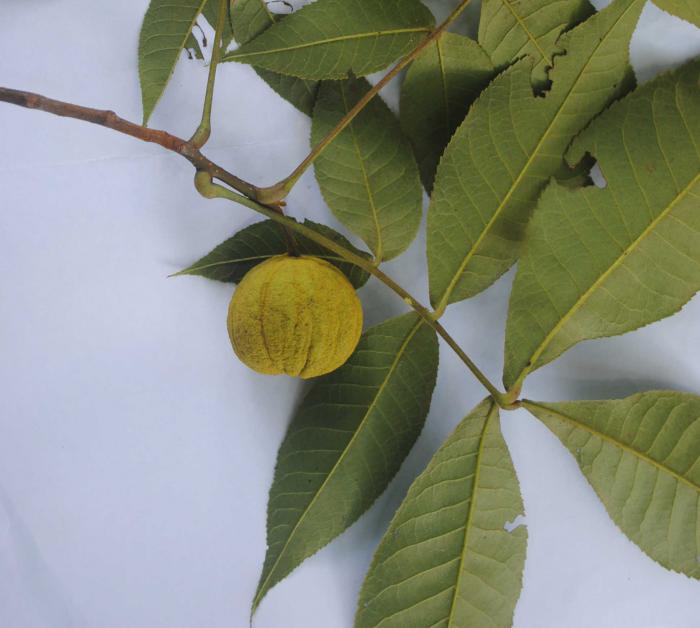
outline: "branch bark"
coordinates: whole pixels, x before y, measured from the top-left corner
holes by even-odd
[[[192,142],[163,131],[148,128],[119,117],[114,111],[95,109],[49,98],[35,93],[0,87],[0,101],[53,114],[58,116],[72,118],[102,126],[133,137],[145,142],[154,143],[185,158],[198,170],[210,173],[213,178],[217,179],[250,198],[258,198],[259,188],[227,171],[204,156]]]
[[[286,216],[273,212],[267,207],[212,182],[211,176],[205,172],[198,172],[195,176],[195,186],[202,196],[209,199],[218,198],[229,200],[243,205],[284,226],[289,230],[296,232],[334,252],[349,262],[361,268],[379,280],[397,295],[422,318],[427,325],[433,328],[454,352],[502,409],[511,410],[516,407],[512,400],[497,389],[435,317],[433,313],[423,305],[399,284],[381,270],[372,261],[355,254],[333,240],[310,228]]]
[[[437,320],[434,314],[374,264],[319,233],[285,216],[279,205],[266,205],[256,201],[258,188],[228,172],[204,156],[192,142],[173,135],[165,131],[150,129],[123,119],[110,110],[98,110],[48,98],[38,94],[0,87],[0,101],[61,116],[81,120],[102,126],[144,141],[157,144],[184,157],[196,168],[195,186],[202,195],[208,198],[224,198],[243,205],[277,222],[289,232],[299,233],[344,257],[348,261],[362,268],[377,278],[395,293],[441,336],[493,398],[502,409],[509,409],[515,407],[510,399],[496,388]],[[238,193],[213,183],[214,178],[228,185]]]

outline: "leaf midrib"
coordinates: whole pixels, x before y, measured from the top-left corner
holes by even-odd
[[[374,31],[345,35],[313,41],[286,47],[254,52],[242,53],[234,52],[224,57],[224,61],[232,60],[237,61],[243,58],[265,56],[285,52],[290,52],[298,50],[350,40],[350,41],[375,37],[384,37],[398,34],[413,33],[430,32],[431,29],[424,27],[418,27],[414,28],[394,29],[382,31]]]
[[[260,585],[253,601],[252,610],[256,609],[266,592],[268,584],[295,534],[306,517],[325,488],[330,479],[344,459],[366,424],[368,418],[372,413],[388,382],[397,368],[401,357],[411,341],[424,322],[419,318],[409,332],[400,347],[390,367],[375,396],[358,425],[354,433],[336,462],[333,466],[294,526],[287,539],[270,569],[266,578]]]
[[[491,400],[491,406],[487,414],[481,434],[475,464],[475,468],[473,484],[473,489],[470,501],[465,528],[462,550],[459,561],[459,567],[456,581],[455,583],[450,611],[447,620],[447,628],[452,626],[454,612],[457,598],[459,594],[459,587],[464,570],[463,569],[469,544],[468,539],[474,513],[481,472],[481,462],[488,428],[495,414],[498,415],[498,410],[496,405]]]
[[[619,23],[638,2],[647,0],[633,0],[627,8],[607,31],[605,37],[601,38],[577,76],[566,96],[562,101],[550,123],[545,129],[540,139],[504,198],[463,260],[446,289],[436,308],[436,312],[443,312],[449,303],[450,298],[461,278],[467,265],[476,253],[518,188],[528,172],[559,119],[571,96],[598,51]]]
[[[613,445],[655,467],[658,471],[666,473],[670,475],[680,482],[688,486],[696,492],[700,493],[700,486],[660,462],[655,460],[648,455],[598,430],[591,426],[550,407],[539,403],[528,400],[525,400],[521,403],[527,408],[533,407],[556,416],[556,417],[590,433],[595,436]]]
[[[198,18],[202,12],[207,1],[208,0],[201,0],[188,29],[187,30],[175,56],[175,62],[172,66],[164,83],[164,86],[157,98],[154,99],[147,117],[144,111],[144,127],[146,124],[148,119],[152,113],[174,73],[175,67],[180,54],[183,50]],[[155,82],[151,81],[149,86],[152,88]],[[164,50],[160,50],[157,52],[161,52]],[[145,58],[145,54],[142,56]]]
[[[247,44],[261,34],[276,22],[274,15],[270,11],[265,0],[257,0],[263,13],[267,18],[268,24],[263,28],[258,30],[254,35],[246,37],[244,41],[239,40],[235,35],[234,29],[232,23],[232,32],[234,32],[234,40],[241,46]],[[233,19],[233,10],[238,7],[238,6],[242,0],[230,0],[230,13],[231,21],[238,21]],[[222,61],[226,60],[227,55],[224,55]]]
[[[449,140],[449,133],[451,125],[450,106],[448,92],[447,78],[445,64],[444,56],[442,48],[444,34],[440,36],[435,43],[436,47],[440,73],[440,77],[442,89],[442,94],[445,105],[444,113],[445,115],[445,135]]]
[[[271,23],[270,25],[274,24],[276,20],[276,19],[273,14],[269,9],[267,2],[264,0],[259,0],[259,4],[260,4],[263,10],[268,17]],[[237,0],[232,0],[233,3]]]
[[[543,60],[547,62],[551,66],[553,61],[546,53],[527,26],[523,18],[516,12],[511,3],[510,0],[501,0],[501,1],[511,13],[528,38],[534,45],[540,54]]]
[[[255,256],[236,258],[194,266],[188,268],[175,274],[173,276],[185,274],[189,274],[215,267],[234,264],[238,264],[250,261],[254,261],[273,257],[278,254],[265,254]]]
[[[515,381],[520,379],[538,364],[537,362],[543,353],[568,321],[586,304],[588,300],[598,289],[624,262],[631,254],[648,236],[652,234],[660,223],[667,218],[679,202],[685,198],[696,185],[700,183],[700,173],[698,173],[684,189],[678,192],[676,196],[642,232],[620,253],[616,259],[591,285],[568,310],[537,347],[529,361],[532,366],[522,369]]]
[[[383,237],[379,221],[378,210],[363,159],[353,121],[349,125],[349,131],[351,135],[353,144],[358,160],[364,184],[366,189],[372,215],[376,238],[374,254],[375,262],[380,264],[383,259]],[[344,110],[346,115],[350,110],[347,100],[345,90],[345,83],[341,81],[340,89]]]
[[[173,276],[192,274],[198,271],[204,270],[215,267],[229,265],[238,264],[253,261],[269,259],[285,253],[271,253],[261,255],[231,259],[194,266],[188,268],[172,275]],[[313,256],[321,259],[347,263],[354,266],[355,265],[338,256],[325,255],[321,254],[316,254]]]

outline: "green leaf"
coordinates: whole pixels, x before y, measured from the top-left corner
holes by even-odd
[[[594,184],[591,174],[591,170],[595,164],[595,160],[590,155],[586,155],[573,165],[569,164],[565,158],[558,171],[554,174],[554,178],[561,184],[574,189]],[[614,100],[618,100],[632,93],[637,87],[637,82],[635,73],[631,65],[628,65],[625,76],[620,83],[616,91]]]
[[[244,44],[252,40],[275,23],[275,17],[269,10],[265,0],[235,0],[231,10],[233,34],[235,39],[238,44]]]
[[[381,70],[398,58],[411,51],[426,35],[434,25],[432,13],[417,0],[317,0],[276,23],[254,39],[228,55],[223,59],[247,63],[276,72],[313,80],[346,78],[350,71],[358,77]]]
[[[487,399],[466,417],[435,455],[426,469],[414,482],[379,546],[360,594],[356,623],[357,628],[383,627],[390,628],[441,626],[445,628],[509,628],[521,589],[528,531],[521,526],[508,533],[507,528],[524,511],[519,486],[508,450],[500,432],[498,407]]]
[[[484,91],[451,141],[440,163],[428,216],[428,253],[431,301],[440,313],[449,304],[473,296],[488,287],[511,266],[518,257],[525,228],[538,196],[551,177],[559,173],[563,164],[563,154],[574,136],[619,93],[620,85],[627,77],[630,40],[645,0],[617,0],[608,7],[562,37],[561,43],[567,54],[557,57],[551,74],[552,88],[544,97],[534,97],[530,81],[531,61],[521,61],[504,72]]]
[[[139,72],[144,114],[142,123],[146,124],[172,75],[176,64],[188,41],[195,22],[202,10],[206,0],[151,0],[150,4],[144,18],[140,33],[139,48]]]
[[[695,25],[700,27],[700,3],[696,0],[654,0],[654,3],[663,10]]]
[[[625,534],[652,558],[665,567],[700,579],[700,426],[700,398],[694,395],[664,391],[643,393],[622,400],[555,403],[524,402],[525,407],[548,426],[571,452],[612,518]]]
[[[402,253],[415,238],[422,215],[422,194],[418,170],[409,142],[402,132],[398,120],[381,98],[375,97],[351,123],[315,160],[315,173],[324,198],[336,217],[354,233],[363,239],[374,253],[377,261],[388,260]],[[366,79],[349,79],[345,81],[322,82],[313,115],[311,140],[314,145],[319,143],[370,88]]]
[[[482,0],[482,5],[478,39],[483,48],[489,53],[494,64],[501,68],[526,55],[534,60],[533,80],[537,83],[547,80],[547,68],[552,66],[554,57],[560,50],[557,43],[561,34],[571,26],[584,20],[592,14],[593,8],[587,0]]]
[[[204,17],[212,28],[216,29],[219,12],[219,6],[220,0],[208,0],[204,6],[203,13]],[[222,48],[225,50],[229,45],[233,38],[230,4],[230,0],[226,0],[229,4],[222,37]],[[234,0],[234,2],[238,2],[238,0]]]
[[[266,220],[246,227],[218,246],[205,256],[189,267],[175,274],[178,275],[196,275],[219,281],[238,283],[250,269],[272,257],[287,254],[287,244],[283,233],[278,224],[271,220]],[[312,255],[326,260],[334,265],[345,274],[356,289],[362,287],[370,277],[367,272],[352,264],[345,261],[334,253],[301,235],[295,233],[295,240],[300,254]],[[306,220],[304,224],[349,249],[356,254],[369,258],[367,254],[355,248],[340,234],[329,227]]]
[[[231,21],[233,28],[233,38],[240,44],[245,44],[256,37],[275,23],[275,16],[267,6],[266,0],[236,0],[231,7]]]
[[[482,90],[494,76],[495,70],[488,56],[476,42],[464,36],[446,32],[428,46],[410,66],[401,89],[400,116],[402,128],[412,142],[424,186],[428,192],[432,190],[437,165],[451,137],[464,119],[471,104]]]
[[[388,321],[365,332],[356,351],[347,363],[337,371],[318,380],[304,400],[291,425],[280,449],[268,506],[268,549],[261,578],[253,604],[253,613],[269,589],[285,577],[303,561],[323,547],[359,518],[385,489],[413,445],[423,426],[429,407],[438,368],[438,348],[436,334],[416,314],[408,314]]]
[[[569,156],[574,162],[589,152],[597,158],[608,186],[604,189],[591,187],[572,192],[554,183],[543,193],[528,230],[526,251],[520,263],[511,298],[506,338],[506,363],[504,381],[508,387],[583,340],[625,333],[677,312],[700,288],[700,115],[699,60],[675,72],[661,76],[613,106],[576,139]]]
[[[264,0],[236,0],[232,8],[233,35],[239,44],[244,44],[250,41],[274,24],[277,17],[270,12]],[[257,74],[279,95],[308,116],[312,115],[318,87],[318,81],[310,81],[280,74],[259,68],[255,68]]]

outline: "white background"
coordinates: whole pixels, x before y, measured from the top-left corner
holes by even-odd
[[[244,628],[265,551],[265,506],[277,448],[304,386],[295,380],[257,376],[233,359],[223,322],[232,287],[198,278],[166,278],[257,217],[229,203],[203,200],[192,189],[190,164],[157,148],[94,126],[0,104],[0,627],[5,628]],[[523,594],[516,611],[516,628],[697,628],[700,624],[700,583],[667,571],[650,560],[618,531],[560,443],[523,410],[502,418],[522,487],[530,536]],[[92,106],[113,108],[133,121],[141,118],[136,66],[137,36],[147,0],[0,0],[0,83]],[[352,625],[354,601],[378,539],[411,480],[451,430],[485,393],[445,347],[428,425],[395,482],[363,519],[268,594],[254,622],[258,628],[346,628]],[[651,388],[675,388],[700,393],[700,300],[695,299],[677,316],[621,338],[582,344],[528,380],[527,396],[548,400],[616,397]],[[279,98],[246,66],[227,63],[221,70],[214,117],[215,136],[205,152],[254,183],[269,184],[287,174],[308,150],[309,120]],[[478,298],[451,308],[444,323],[494,381],[500,381],[503,330],[511,274]],[[700,32],[648,5],[632,46],[633,61],[642,79],[700,53]],[[188,136],[198,121],[207,68],[198,62],[181,63],[152,121],[152,126]],[[408,253],[386,269],[415,293],[426,298],[424,239],[420,237]],[[290,213],[333,223],[309,171],[290,196]],[[369,325],[403,310],[403,304],[373,281],[361,291]],[[432,2],[442,15],[452,2]],[[395,105],[396,92],[388,89],[386,100]]]

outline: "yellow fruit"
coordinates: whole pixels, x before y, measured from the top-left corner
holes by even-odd
[[[234,351],[241,361],[255,371],[265,374],[284,374],[306,378],[316,377],[335,370],[347,361],[357,345],[362,331],[363,314],[361,304],[352,285],[341,271],[326,261],[310,256],[293,257],[284,255],[274,257],[256,266],[246,274],[233,295],[228,312],[228,331]]]

